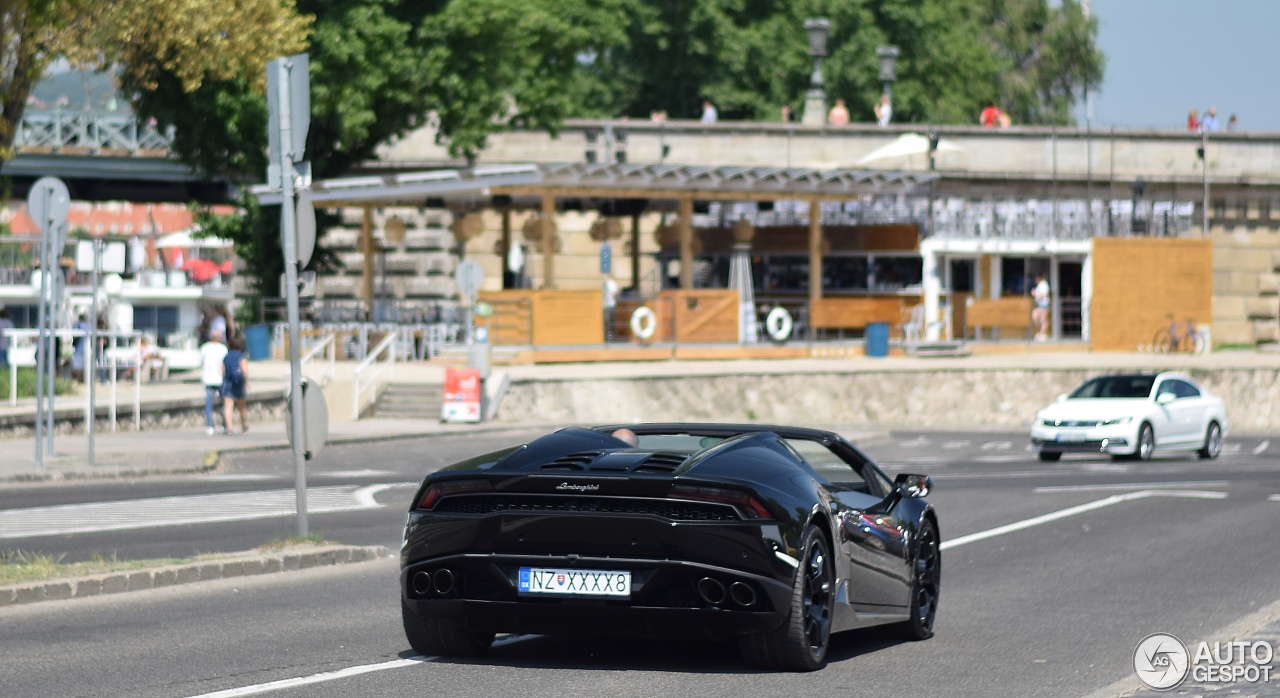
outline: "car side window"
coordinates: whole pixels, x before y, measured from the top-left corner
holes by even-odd
[[[1201,393],[1196,387],[1185,381],[1177,380],[1179,381],[1174,381],[1176,394],[1180,398],[1191,398],[1200,397]]]
[[[1158,388],[1155,394],[1157,398],[1164,393],[1168,392],[1174,394],[1176,398],[1178,394],[1175,383],[1180,382],[1170,379],[1166,379],[1160,383]]]
[[[833,485],[837,486],[842,490],[869,493],[868,484],[862,476],[853,466],[823,444],[815,441],[791,438],[785,440],[807,462],[818,477]]]

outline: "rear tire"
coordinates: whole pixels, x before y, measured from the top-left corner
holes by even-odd
[[[789,614],[780,626],[772,630],[748,634],[741,637],[740,648],[746,662],[761,668],[791,671],[814,671],[825,666],[830,640],[834,595],[834,564],[827,539],[819,529],[810,525],[803,538],[801,562],[796,571]]]
[[[1215,459],[1220,455],[1222,448],[1222,431],[1220,425],[1216,422],[1210,422],[1207,432],[1204,446],[1197,452],[1197,456],[1201,459]]]
[[[1060,460],[1062,456],[1062,452],[1048,451],[1040,451],[1038,455],[1038,459],[1043,462],[1056,462]]]
[[[891,632],[902,639],[917,641],[931,638],[934,634],[934,625],[938,604],[940,588],[940,557],[939,542],[936,528],[931,520],[925,519],[918,535],[918,541],[912,569],[913,579],[911,590],[910,620],[891,626]]]
[[[1160,353],[1170,353],[1177,350],[1178,344],[1173,335],[1168,328],[1162,328],[1156,332],[1153,338],[1152,347],[1153,351]]]
[[[423,656],[472,657],[481,656],[487,652],[493,641],[496,634],[474,632],[461,625],[440,620],[423,618],[414,612],[402,598],[402,617],[406,638],[413,649]]]

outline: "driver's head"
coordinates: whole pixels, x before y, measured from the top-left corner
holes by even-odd
[[[636,433],[629,429],[625,428],[620,428],[611,433],[611,436],[624,442],[633,447],[638,447],[638,437]]]

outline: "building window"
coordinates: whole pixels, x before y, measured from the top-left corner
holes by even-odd
[[[163,305],[135,305],[133,311],[133,322],[135,331],[153,334],[157,339],[157,344],[163,347],[167,346],[168,335],[177,332],[178,326],[179,311],[177,306]]]

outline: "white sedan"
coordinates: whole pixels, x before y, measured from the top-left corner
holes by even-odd
[[[1228,424],[1223,401],[1205,390],[1189,377],[1178,373],[1165,372],[1100,376],[1087,381],[1069,395],[1061,395],[1056,402],[1037,413],[1031,431],[1031,440],[1042,461],[1058,461],[1065,452],[1106,453],[1118,458],[1148,460],[1156,450],[1194,450],[1200,458],[1215,459],[1220,453]]]

